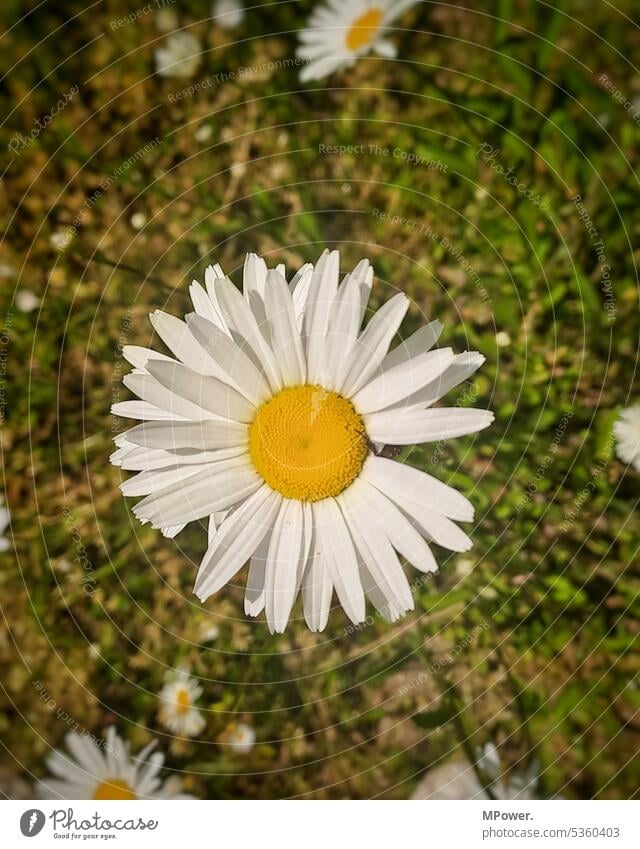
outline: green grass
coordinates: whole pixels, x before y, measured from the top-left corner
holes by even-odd
[[[39,680],[80,726],[96,734],[113,721],[136,747],[156,735],[193,794],[203,797],[407,797],[422,772],[456,752],[496,740],[507,764],[517,768],[534,756],[540,760],[542,792],[570,797],[630,797],[638,792],[638,773],[629,759],[639,743],[637,473],[626,471],[613,452],[610,429],[618,411],[637,397],[638,303],[637,268],[640,127],[597,78],[605,72],[630,101],[640,94],[640,78],[630,65],[640,33],[627,19],[635,4],[517,3],[492,3],[494,18],[452,7],[423,4],[400,21],[398,62],[368,59],[328,80],[328,87],[299,85],[295,68],[237,76],[172,104],[168,96],[190,83],[153,76],[153,49],[159,37],[151,15],[112,31],[109,21],[131,11],[129,3],[83,15],[56,37],[63,14],[46,7],[5,35],[3,53],[5,97],[11,107],[25,99],[0,132],[2,150],[17,130],[25,134],[75,84],[80,92],[6,171],[0,203],[11,222],[0,250],[0,262],[15,270],[3,279],[7,377],[2,453],[17,556],[3,554],[1,604],[8,631],[0,643],[4,793],[14,777],[42,776],[45,753],[68,731],[34,686]],[[324,635],[310,635],[299,621],[283,636],[269,636],[265,623],[245,620],[240,588],[228,588],[201,607],[190,591],[206,534],[192,526],[172,542],[136,523],[118,488],[121,473],[110,466],[113,394],[123,401],[121,343],[146,344],[152,339],[147,313],[159,307],[179,315],[188,308],[188,283],[215,260],[236,276],[247,250],[292,267],[316,258],[324,246],[341,247],[344,270],[367,254],[376,266],[375,306],[400,288],[413,298],[406,333],[428,317],[444,321],[443,344],[484,352],[488,360],[473,382],[448,397],[496,411],[496,425],[475,437],[406,451],[406,459],[460,488],[477,506],[471,558],[440,552],[441,572],[416,588],[416,611],[392,627],[380,621],[352,632],[337,609]],[[193,27],[208,49],[193,81],[293,56],[296,33],[312,4],[282,4],[249,13],[233,39],[204,22]],[[205,745],[173,741],[157,726],[157,698],[166,669],[182,661],[201,677],[208,714]],[[608,318],[594,243],[571,198],[580,193],[611,265],[616,320]],[[219,743],[229,722],[250,721],[259,741],[250,755],[235,755]],[[500,151],[495,161],[516,175],[524,190],[512,186],[476,152],[484,143]],[[15,288],[35,291],[43,309],[24,315],[11,304]],[[49,234],[70,227],[81,212],[79,231],[62,256],[51,247]],[[155,137],[158,142],[88,205],[98,186]],[[210,4],[194,1],[179,17],[182,25],[204,19]],[[321,145],[364,146],[364,152],[340,155],[319,152]],[[443,668],[417,687],[403,688],[443,657]],[[84,593],[82,556],[90,564],[97,591]],[[436,168],[406,164],[404,152],[442,163]],[[202,628],[218,623],[219,638],[202,645]],[[130,223],[139,211],[148,219],[140,233]],[[207,142],[194,139],[203,123],[213,130]]]

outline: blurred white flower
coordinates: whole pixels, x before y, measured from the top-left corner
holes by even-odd
[[[233,723],[226,730],[224,736],[224,742],[228,744],[233,751],[244,754],[249,753],[255,744],[256,738],[255,730],[251,726],[241,723],[237,724]]]
[[[211,125],[206,123],[204,123],[195,131],[194,135],[195,139],[200,143],[205,142],[211,137],[213,131]]]
[[[389,25],[406,10],[416,4],[417,0],[341,0],[331,0],[326,4],[317,6],[311,16],[308,27],[300,33],[300,44],[296,55],[309,63],[301,72],[300,78],[303,82],[327,77],[336,70],[353,66],[360,57],[371,51],[384,58],[393,59],[398,54],[395,45],[385,37]]]
[[[22,289],[17,292],[15,298],[15,303],[19,311],[26,313],[31,312],[39,306],[40,300],[32,291]]]
[[[202,693],[201,688],[185,669],[180,669],[169,674],[167,682],[160,692],[158,697],[160,701],[159,715],[160,723],[174,733],[189,737],[198,736],[205,726],[205,721],[195,703]]]
[[[195,74],[202,60],[200,41],[191,33],[179,29],[167,36],[164,47],[157,48],[155,52],[156,68],[158,74],[164,77],[189,78]]]
[[[11,542],[4,535],[5,530],[10,526],[10,512],[4,505],[4,498],[0,495],[0,552],[8,551],[11,546]]]
[[[480,782],[472,765],[467,760],[455,760],[430,770],[411,796],[412,799],[464,800],[473,799],[487,799],[491,798]],[[502,769],[498,752],[494,744],[488,743],[479,755],[477,765],[490,782],[489,786],[494,798],[500,800],[531,799],[538,798],[535,794],[539,776],[539,768],[535,760],[524,773],[515,774],[506,781],[501,778]]]
[[[471,559],[467,558],[460,558],[456,563],[455,570],[457,575],[462,578],[466,577],[471,574],[475,566],[475,562]]]
[[[133,214],[130,221],[132,226],[135,230],[141,230],[145,225],[147,221],[146,214],[140,212]]]
[[[497,347],[508,347],[511,343],[511,338],[509,334],[505,331],[499,331],[495,336]]]
[[[114,728],[109,728],[106,733],[106,744],[103,750],[86,735],[70,732],[65,739],[70,756],[59,750],[54,750],[45,762],[55,778],[46,778],[36,783],[37,798],[48,799],[91,800],[186,799],[193,797],[181,793],[181,787],[173,780],[163,783],[158,776],[165,757],[161,752],[152,753],[157,741],[153,741],[135,756],[130,755],[129,746],[117,734]]]
[[[203,642],[215,641],[218,637],[220,632],[217,624],[212,624],[202,629],[201,634],[201,638]]]
[[[640,405],[635,405],[622,411],[614,426],[613,430],[617,443],[616,448],[618,457],[625,463],[631,464],[640,472]]]
[[[69,245],[72,239],[72,235],[69,229],[62,231],[56,231],[50,234],[49,240],[51,245],[58,251],[63,252]]]
[[[224,29],[232,29],[238,27],[242,22],[244,18],[244,6],[237,0],[215,0],[212,6],[212,10],[211,15],[217,25]]]

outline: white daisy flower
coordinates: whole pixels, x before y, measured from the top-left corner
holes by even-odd
[[[180,792],[181,788],[172,778],[162,783],[159,774],[165,756],[159,752],[152,753],[157,741],[153,741],[135,756],[130,755],[129,746],[117,734],[114,728],[109,728],[106,733],[104,751],[87,736],[72,732],[66,735],[65,742],[70,755],[55,749],[45,762],[55,778],[46,778],[36,783],[37,798],[48,799],[90,800],[181,799],[193,798]]]
[[[529,800],[538,798],[536,790],[539,779],[539,764],[533,760],[525,772],[516,773],[505,779],[502,778],[502,766],[497,749],[493,743],[487,743],[478,757],[478,765],[490,783],[492,798],[480,782],[474,769],[467,760],[454,760],[430,770],[411,796],[412,799],[453,800],[487,799],[494,798],[500,800]]]
[[[194,737],[200,734],[205,726],[205,721],[195,703],[202,693],[201,688],[186,670],[178,670],[171,674],[169,679],[160,692],[158,697],[161,703],[159,710],[159,718],[161,723],[173,733],[188,737]]]
[[[238,753],[245,754],[251,751],[256,741],[256,734],[254,729],[249,725],[242,723],[233,724],[227,728],[224,737],[224,742],[234,751]]]
[[[631,464],[640,472],[640,404],[623,410],[615,423],[613,428],[617,443],[617,452],[618,456],[624,463]]]
[[[59,252],[64,252],[71,242],[73,237],[71,230],[65,230],[63,231],[56,231],[50,234],[49,239],[51,246]]]
[[[215,0],[212,6],[211,16],[219,27],[229,30],[240,26],[244,18],[244,6],[237,0]]]
[[[206,290],[195,280],[190,289],[195,311],[182,320],[159,311],[151,314],[152,325],[176,358],[128,345],[122,352],[135,369],[123,381],[140,399],[114,404],[114,414],[145,421],[117,437],[112,463],[139,474],[120,485],[125,496],[147,496],[132,509],[138,518],[174,537],[186,524],[209,516],[209,545],[196,577],[195,593],[203,602],[229,582],[249,559],[244,610],[255,617],[264,610],[270,630],[283,632],[300,591],[306,623],[315,632],[327,625],[333,591],[353,623],[365,621],[365,595],[389,622],[415,607],[411,588],[398,559],[399,553],[423,572],[438,571],[430,542],[458,552],[470,550],[472,542],[456,523],[473,521],[474,508],[462,494],[422,471],[377,455],[376,448],[442,440],[479,431],[494,421],[491,411],[459,408],[433,408],[442,396],[476,371],[485,359],[475,351],[455,355],[450,347],[432,351],[443,326],[434,320],[388,352],[409,306],[409,298],[399,292],[378,310],[361,331],[374,276],[368,260],[363,260],[339,283],[339,252],[325,252],[316,265],[305,264],[287,285],[283,265],[269,271],[263,259],[248,254],[244,269],[244,297],[217,265],[205,271]]]
[[[323,78],[339,69],[353,66],[360,57],[371,51],[382,57],[391,59],[396,57],[397,50],[394,44],[385,37],[388,26],[406,10],[416,4],[417,0],[327,0],[327,4],[316,8],[309,21],[309,26],[300,33],[301,44],[296,55],[309,63],[302,71],[300,77],[303,82]]]
[[[180,29],[168,35],[164,47],[157,48],[155,52],[156,70],[159,75],[164,77],[185,78],[191,77],[196,73],[201,61],[201,46],[196,36],[189,32]]]
[[[24,313],[28,313],[39,307],[40,303],[40,298],[38,297],[32,292],[28,290],[22,289],[17,292],[15,298],[15,302],[18,309],[19,310]]]

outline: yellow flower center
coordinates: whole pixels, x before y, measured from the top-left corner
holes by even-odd
[[[346,39],[347,48],[352,52],[356,52],[370,43],[374,38],[382,22],[383,14],[381,10],[376,8],[372,8],[365,12],[354,21],[347,34]]]
[[[287,498],[303,501],[317,501],[339,494],[350,485],[360,472],[368,451],[364,424],[351,402],[338,394],[313,385],[301,385],[284,389],[260,406],[249,429],[249,453],[255,468],[269,486]]]
[[[191,705],[190,697],[188,691],[185,689],[179,689],[176,694],[176,709],[179,714],[183,714],[187,712]]]
[[[93,800],[133,800],[137,799],[136,794],[127,782],[121,779],[106,779],[98,785],[93,795]]]

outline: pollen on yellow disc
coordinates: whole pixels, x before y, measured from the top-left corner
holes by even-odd
[[[364,423],[349,400],[333,392],[314,385],[302,385],[283,389],[260,407],[249,429],[249,453],[256,470],[270,487],[290,499],[311,502],[338,495],[351,484],[360,472],[368,451]]]
[[[353,52],[356,52],[370,43],[376,35],[382,21],[383,15],[382,10],[375,8],[371,8],[356,19],[350,28],[346,37],[346,44],[348,49]]]
[[[181,689],[177,691],[176,698],[176,708],[179,713],[186,713],[189,709],[191,705],[190,697],[188,691],[185,689]]]
[[[93,800],[133,800],[137,799],[136,794],[127,782],[121,779],[114,778],[105,780],[98,785],[93,795]]]

